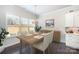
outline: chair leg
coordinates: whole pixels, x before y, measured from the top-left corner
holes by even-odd
[[[22,40],[20,40],[20,54],[22,54]]]
[[[43,51],[43,54],[45,54],[45,51]]]

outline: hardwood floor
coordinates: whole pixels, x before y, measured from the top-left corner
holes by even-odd
[[[46,54],[78,54],[79,52],[79,50],[77,49],[73,49],[69,47],[68,47],[63,43],[59,43],[53,42],[46,51]],[[17,45],[12,47],[10,47],[5,49],[2,53],[3,54],[21,54],[19,53],[20,49],[20,44]],[[25,45],[23,45],[22,55],[23,54],[32,54],[32,50],[33,51],[31,46]],[[42,52],[34,48],[34,53],[37,54],[42,54]]]
[[[63,43],[59,43],[53,42],[51,45],[51,47],[52,51],[51,49],[52,54],[74,54],[79,53],[79,51],[75,49],[73,49],[69,47],[68,47]]]

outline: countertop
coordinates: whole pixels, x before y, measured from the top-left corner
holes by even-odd
[[[77,33],[66,33],[66,35],[74,35],[79,36],[79,34]]]

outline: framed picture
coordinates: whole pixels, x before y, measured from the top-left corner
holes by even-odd
[[[45,26],[48,27],[54,27],[54,19],[47,19],[45,22]]]

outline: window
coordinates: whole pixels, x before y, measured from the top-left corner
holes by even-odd
[[[34,31],[35,24],[35,20],[31,19],[29,19],[29,31]]]
[[[28,18],[25,18],[21,17],[20,19],[20,23],[21,27],[20,28],[20,32],[28,32]]]
[[[28,25],[28,19],[26,18],[21,17],[20,24],[27,25]]]
[[[21,32],[27,32],[34,31],[34,29],[35,23],[33,19],[30,19],[26,18],[13,15],[11,15],[7,14],[7,29],[8,31],[11,35],[15,35]]]
[[[11,15],[7,15],[7,25],[18,25],[19,23],[19,17],[17,16]]]

